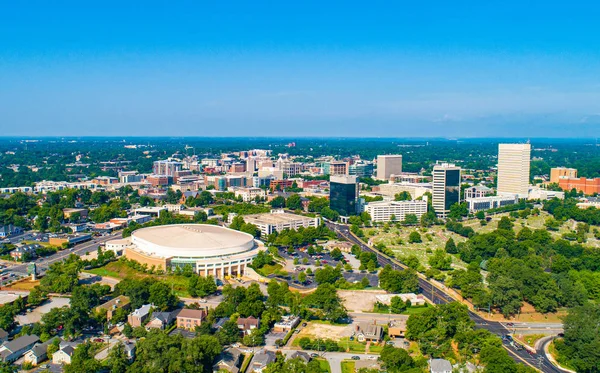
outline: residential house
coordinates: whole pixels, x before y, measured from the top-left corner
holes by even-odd
[[[149,322],[146,325],[146,329],[159,329],[164,330],[174,319],[174,312],[154,312],[151,317]]]
[[[220,330],[224,324],[228,321],[229,321],[229,318],[225,317],[217,319],[214,323],[213,322],[212,328],[216,330]]]
[[[248,372],[262,373],[266,366],[276,360],[276,354],[272,351],[263,350],[255,354],[250,364]]]
[[[430,372],[433,373],[452,373],[453,370],[452,365],[449,360],[441,359],[431,359],[430,362]]]
[[[191,330],[195,330],[195,326],[200,326],[202,322],[206,316],[206,311],[202,310],[185,309],[181,309],[177,314],[176,318],[177,322],[177,328],[182,329]]]
[[[310,362],[312,360],[311,356],[307,353],[303,351],[295,351],[291,356],[290,354],[290,359],[299,359],[306,363]]]
[[[133,327],[137,327],[144,326],[146,321],[149,317],[152,305],[146,304],[135,310],[128,315],[128,323]]]
[[[273,332],[282,333],[287,333],[289,332],[298,325],[300,321],[300,317],[299,316],[291,315],[287,315],[282,317],[281,321],[278,322],[274,324],[273,328]]]
[[[15,226],[11,224],[9,225],[0,226],[0,238],[4,238],[8,237],[12,235],[19,234],[23,232],[23,229]]]
[[[0,360],[10,363],[13,362],[19,358],[27,351],[33,347],[38,341],[39,343],[39,338],[35,335],[26,335],[9,342],[4,342],[0,348]]]
[[[116,310],[120,309],[129,310],[130,308],[130,299],[126,296],[121,295],[114,298],[96,307],[95,312],[102,312],[102,310],[106,310],[107,321],[110,321],[113,317]]]
[[[383,338],[383,333],[384,331],[382,325],[377,325],[375,321],[372,323],[361,323],[357,325],[356,336],[358,341],[361,342],[369,341],[376,342],[380,342]]]
[[[396,338],[403,337],[407,329],[406,324],[406,319],[399,319],[397,320],[391,321],[389,324],[388,330],[388,334],[390,338]]]
[[[124,351],[125,355],[129,361],[130,361],[134,360],[136,351],[136,345],[134,342],[130,341],[126,341],[124,344]]]
[[[25,353],[24,357],[24,361],[32,364],[33,365],[37,365],[47,359],[47,350],[49,345],[53,343],[53,341],[58,337],[55,337],[43,343],[39,343],[35,344],[33,348]]]
[[[260,323],[260,319],[252,316],[251,316],[247,318],[238,317],[237,324],[238,327],[241,331],[243,335],[249,335],[253,329],[259,328]]]
[[[235,348],[231,347],[223,350],[223,352],[217,357],[213,366],[213,372],[218,372],[224,370],[233,373],[238,373],[240,369],[240,365],[242,360],[242,355],[241,351]]]
[[[52,360],[53,364],[70,364],[72,356],[77,345],[74,343],[62,341],[59,346],[59,350],[55,352],[52,356]]]
[[[2,343],[8,340],[9,333],[4,330],[5,329],[0,328],[0,343]]]

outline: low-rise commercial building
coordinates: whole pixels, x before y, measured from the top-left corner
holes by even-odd
[[[70,245],[74,245],[91,240],[92,238],[91,234],[77,234],[73,235],[64,235],[56,237],[49,237],[49,244],[56,246],[61,246],[64,244]]]
[[[282,320],[276,323],[275,323],[273,327],[273,331],[279,333],[283,333],[283,332],[287,333],[297,326],[298,325],[300,321],[300,317],[299,316],[291,315],[285,315],[287,316],[282,316]]]
[[[256,225],[260,230],[262,235],[268,235],[274,232],[280,232],[286,229],[297,229],[301,227],[307,228],[310,227],[318,227],[321,223],[320,217],[307,217],[286,212],[281,209],[273,210],[269,213],[248,215],[243,216],[245,222]],[[235,214],[229,214],[228,220],[231,222]]]
[[[492,196],[473,198],[466,199],[465,201],[467,204],[468,208],[471,213],[479,211],[483,211],[519,203],[519,197],[515,194],[512,195],[508,194],[498,196]]]

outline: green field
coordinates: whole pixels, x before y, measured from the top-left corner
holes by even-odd
[[[350,352],[357,353],[365,353],[366,349],[366,343],[362,343],[355,340],[354,341],[350,341],[348,337],[344,337],[346,338],[341,338],[338,343],[338,344],[342,349],[347,350]]]
[[[315,360],[319,362],[319,365],[322,372],[330,373],[331,371],[331,369],[329,363],[326,359],[322,358],[315,358]]]
[[[282,270],[283,268],[281,264],[274,264],[272,265],[266,265],[259,269],[257,272],[265,277],[272,274],[279,275],[283,275],[284,277],[288,273]]]
[[[119,279],[123,279],[128,277],[141,279],[149,277],[164,282],[173,287],[173,290],[176,295],[182,297],[189,297],[187,290],[189,280],[187,277],[179,275],[154,275],[141,272],[129,267],[121,261],[113,261],[101,267],[84,271],[90,273],[100,276],[105,276]]]
[[[341,369],[342,373],[355,373],[355,362],[353,361],[342,361],[341,364]]]

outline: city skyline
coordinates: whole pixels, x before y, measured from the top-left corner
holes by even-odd
[[[600,122],[599,42],[592,36],[598,27],[593,18],[597,5],[566,9],[553,4],[521,3],[455,5],[433,2],[427,9],[414,5],[373,4],[366,8],[305,3],[301,6],[286,4],[188,4],[175,7],[144,7],[94,8],[68,2],[53,7],[10,4],[0,17],[0,32],[11,36],[0,41],[0,120],[6,136],[136,136],[237,136],[464,137],[584,137],[594,137]]]

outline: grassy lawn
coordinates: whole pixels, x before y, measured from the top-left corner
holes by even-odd
[[[33,281],[32,282],[30,277],[26,278],[21,281],[16,282],[9,285],[7,287],[14,290],[20,290],[29,291],[39,284],[39,280]]]
[[[380,354],[384,347],[384,345],[381,345],[371,344],[369,347],[369,353],[370,353]]]
[[[189,280],[187,277],[179,275],[154,275],[143,273],[131,268],[119,261],[115,261],[107,264],[105,266],[84,271],[86,272],[101,276],[114,277],[112,278],[123,279],[128,277],[140,279],[149,277],[164,282],[173,287],[173,290],[176,295],[182,297],[189,297],[187,290]]]
[[[342,361],[341,364],[341,369],[342,373],[354,373],[355,371],[355,362],[353,361]]]
[[[287,272],[283,271],[283,266],[280,264],[276,264],[272,265],[266,265],[264,266],[259,270],[258,271],[261,275],[266,276],[273,274],[278,275],[283,275],[283,276],[287,275]]]
[[[315,360],[319,362],[319,365],[322,372],[330,373],[331,371],[331,369],[329,363],[326,359],[322,358],[315,358]]]
[[[28,245],[31,244],[38,244],[44,247],[47,247],[52,246],[47,242],[43,242],[32,240],[25,240],[21,242]],[[59,250],[61,249],[59,246]]]
[[[536,341],[546,336],[545,334],[533,334],[529,335],[523,335],[523,337],[521,338],[517,338],[526,344],[531,347],[534,347]]]
[[[348,337],[346,337],[339,340],[338,344],[342,349],[347,350],[347,348],[349,352],[358,353],[364,353],[366,349],[366,345],[365,343],[357,342],[356,340],[352,341],[350,341]]]

